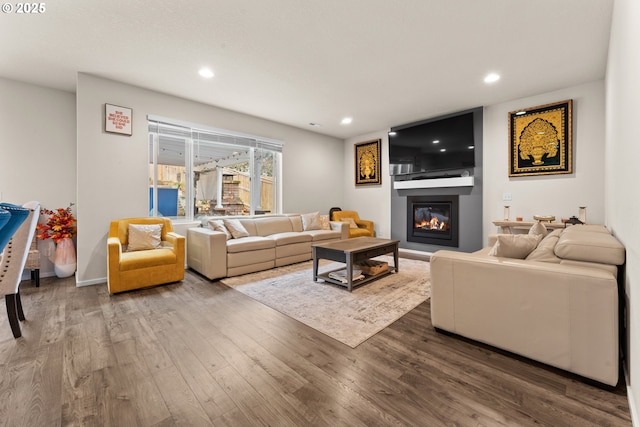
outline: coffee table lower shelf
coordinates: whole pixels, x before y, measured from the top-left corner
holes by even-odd
[[[387,270],[374,275],[364,275],[364,278],[352,281],[352,289],[353,289],[370,282],[386,276],[395,272],[395,267],[388,267]],[[343,270],[344,268],[337,269],[318,274],[315,280],[320,279],[326,282],[348,288],[348,283],[343,282],[339,280],[329,277],[329,275],[331,272]]]

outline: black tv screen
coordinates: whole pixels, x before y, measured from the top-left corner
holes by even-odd
[[[473,168],[475,164],[474,115],[472,110],[466,113],[445,117],[447,118],[429,120],[410,125],[405,125],[392,128],[389,137],[390,174],[396,175],[426,172],[431,172]]]

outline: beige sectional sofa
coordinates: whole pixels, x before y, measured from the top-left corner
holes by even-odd
[[[312,259],[312,243],[335,241],[348,238],[348,224],[339,222],[320,221],[318,214],[287,214],[285,215],[267,215],[232,217],[213,217],[204,219],[202,227],[187,229],[187,265],[209,279],[214,279],[239,275],[304,261]]]
[[[431,259],[431,304],[432,322],[434,327],[494,346],[563,369],[608,385],[616,385],[619,378],[619,289],[617,279],[625,260],[625,247],[603,226],[573,225],[549,234],[534,244],[535,249],[520,259],[496,256],[496,242],[525,241],[530,236],[508,237],[494,236],[489,247],[475,253],[465,253],[442,250],[435,252]]]

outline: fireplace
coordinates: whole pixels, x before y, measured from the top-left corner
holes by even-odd
[[[448,195],[443,196],[413,196],[407,197],[407,241],[412,242],[445,246],[458,247],[458,228],[459,208],[458,195]]]

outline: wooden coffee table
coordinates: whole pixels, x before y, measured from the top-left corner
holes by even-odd
[[[359,237],[326,243],[312,244],[313,256],[313,277],[314,281],[321,279],[327,282],[346,287],[350,292],[356,286],[360,286],[373,280],[383,277],[392,272],[398,272],[398,248],[399,240],[394,240],[369,237]],[[394,261],[394,265],[389,267],[386,272],[360,279],[354,282],[352,279],[354,265],[369,259],[389,253],[393,253]],[[329,277],[329,273],[340,269],[330,271],[322,274],[318,274],[318,266],[320,258],[340,262],[346,264],[347,278],[347,284]]]

